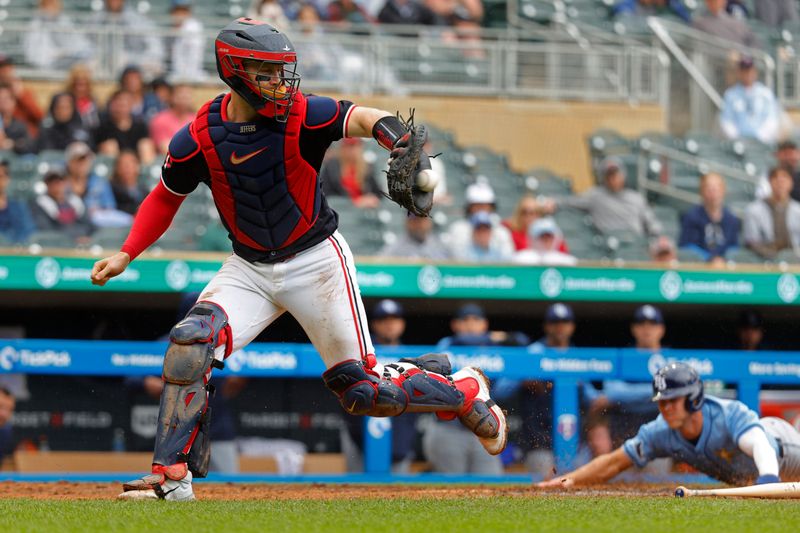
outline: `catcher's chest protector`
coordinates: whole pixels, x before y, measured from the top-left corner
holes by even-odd
[[[306,97],[298,93],[286,124],[271,120],[244,123],[234,123],[225,121],[225,109],[230,95],[221,95],[206,104],[199,112],[192,126],[210,171],[212,194],[225,224],[236,240],[256,250],[270,250],[282,248],[294,242],[312,227],[320,211],[321,191],[316,170],[300,156],[299,137],[306,110]]]

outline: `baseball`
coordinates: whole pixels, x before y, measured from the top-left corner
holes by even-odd
[[[415,183],[418,188],[426,192],[433,191],[440,181],[439,175],[434,171],[430,169],[427,169],[417,173]]]

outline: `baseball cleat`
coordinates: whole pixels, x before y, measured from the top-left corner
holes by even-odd
[[[179,480],[174,480],[167,477],[163,474],[153,474],[147,475],[140,479],[134,480],[123,484],[123,492],[117,496],[119,500],[154,500],[161,499],[169,501],[190,501],[195,499],[192,487],[192,476],[191,472],[187,472],[185,477]]]
[[[491,399],[489,381],[481,369],[474,367],[465,367],[451,377],[456,381],[472,377],[477,383],[479,389],[473,400],[470,410],[458,418],[466,427],[473,431],[487,452],[491,455],[499,455],[505,448],[507,443],[508,429],[505,412]]]

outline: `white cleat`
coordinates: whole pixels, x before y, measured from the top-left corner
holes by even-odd
[[[465,367],[452,376],[456,382],[466,378],[473,378],[478,383],[478,391],[473,402],[473,406],[471,411],[459,417],[462,423],[468,428],[474,432],[485,449],[491,455],[499,455],[505,448],[507,443],[508,429],[505,412],[491,399],[489,381],[481,369],[474,367]]]
[[[195,499],[192,487],[192,476],[191,472],[187,472],[185,477],[179,480],[174,480],[169,478],[162,474],[153,474],[145,476],[143,478],[126,483],[123,486],[124,492],[118,495],[117,499],[124,500],[154,500],[161,499],[169,501],[191,501]]]

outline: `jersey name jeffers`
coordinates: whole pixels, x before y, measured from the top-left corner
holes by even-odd
[[[256,125],[252,124],[254,125],[244,125],[240,126],[240,133],[252,133],[256,131]]]
[[[230,162],[234,165],[238,165],[248,160],[262,152],[269,147],[264,147],[254,151],[248,154],[241,156],[237,156],[235,151],[231,154],[230,158]]]

